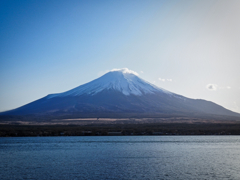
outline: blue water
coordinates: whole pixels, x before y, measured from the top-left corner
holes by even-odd
[[[11,180],[16,179],[99,179],[154,179],[180,179],[184,180],[189,179],[240,179],[240,136],[120,136],[116,137],[112,136],[99,136],[97,137],[22,137],[0,138],[0,179],[7,179]]]

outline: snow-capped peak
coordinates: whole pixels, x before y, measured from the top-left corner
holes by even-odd
[[[114,69],[105,74],[97,79],[94,80],[90,82],[77,87],[71,90],[62,93],[49,95],[48,98],[63,96],[78,96],[86,94],[87,95],[94,95],[104,90],[115,90],[120,92],[124,94],[125,95],[135,95],[140,96],[144,94],[148,94],[157,92],[161,92],[169,94],[173,94],[171,92],[167,91],[147,82],[136,75],[139,75],[135,72],[126,68],[122,68],[124,69]]]

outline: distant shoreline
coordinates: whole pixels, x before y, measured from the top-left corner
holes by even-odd
[[[238,118],[232,119],[234,118],[229,119],[225,118],[222,119],[218,118],[205,118],[183,117],[161,117],[151,118],[147,117],[145,118],[65,118],[59,119],[61,118],[43,119],[30,119],[32,118],[26,119],[22,118],[4,119],[0,119],[0,126],[3,125],[32,125],[36,126],[49,125],[78,125],[82,126],[87,125],[93,125],[91,124],[100,125],[121,124],[146,124],[161,123],[165,124],[174,123],[179,124],[177,123],[196,124],[240,124],[240,119]]]
[[[39,136],[113,136],[117,135],[121,136],[144,135],[157,135],[161,136],[172,135],[240,135],[240,121],[206,120],[201,120],[197,119],[193,120],[187,119],[183,120],[175,119],[170,120],[150,119],[135,120],[111,119],[88,120],[64,120],[46,122],[25,122],[27,121],[20,122],[9,122],[7,123],[1,122],[0,127],[0,137],[23,137],[32,136],[30,137]]]

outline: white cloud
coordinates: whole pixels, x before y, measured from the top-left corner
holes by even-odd
[[[127,69],[129,68],[125,68],[119,69],[115,68],[111,70],[107,70],[98,72],[98,76],[101,76],[109,72],[118,71],[120,71],[124,73],[131,73],[138,76],[139,74],[137,72]]]
[[[165,79],[159,78],[158,78],[160,81],[165,82]]]
[[[159,81],[166,82],[164,81],[172,82],[172,79],[168,79],[158,78]]]
[[[208,84],[206,87],[207,89],[212,91],[216,91],[218,86],[215,84]]]
[[[142,73],[143,73],[143,71],[139,71]]]
[[[219,89],[231,89],[231,87],[229,86],[225,87],[219,87]]]
[[[118,71],[120,71],[124,73],[130,73],[138,76],[139,74],[137,72],[130,70],[127,68],[124,68],[120,69],[113,69],[109,72]]]

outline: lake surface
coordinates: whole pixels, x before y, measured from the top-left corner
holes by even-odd
[[[184,180],[189,179],[240,179],[240,136],[120,136],[116,137],[112,136],[94,136],[88,137],[16,137],[0,138],[0,179],[7,179],[11,180],[18,179],[79,179],[118,179],[148,179],[152,180],[157,179],[180,179]]]

